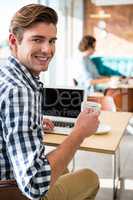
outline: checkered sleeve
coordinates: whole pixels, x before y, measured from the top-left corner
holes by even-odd
[[[22,87],[17,87],[14,89],[10,89],[8,93],[7,98],[4,104],[5,110],[4,116],[5,118],[5,122],[4,126],[5,132],[5,139],[8,150],[9,156],[13,169],[15,178],[16,178],[18,185],[21,190],[28,198],[37,200],[41,198],[48,190],[50,182],[51,176],[51,169],[48,161],[45,155],[45,148],[42,142],[42,136],[41,113],[41,102],[39,101],[40,97],[39,91],[36,92],[30,89]]]

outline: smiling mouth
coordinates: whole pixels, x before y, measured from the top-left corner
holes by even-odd
[[[48,63],[51,59],[51,57],[48,57],[44,56],[46,57],[42,56],[35,56],[35,57],[39,63],[40,61],[41,64],[45,64]]]

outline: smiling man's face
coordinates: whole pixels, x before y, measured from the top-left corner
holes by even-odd
[[[57,29],[55,25],[51,23],[50,24],[48,23],[40,22],[29,28],[25,30],[21,42],[17,40],[17,38],[12,34],[10,34],[9,39],[10,45],[13,50],[13,55],[34,75],[39,75],[41,71],[45,71],[48,69],[48,65],[54,55],[55,51],[55,43],[56,39]]]

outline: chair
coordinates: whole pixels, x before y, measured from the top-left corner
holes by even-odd
[[[116,105],[117,111],[122,111],[133,112],[133,88],[110,88],[106,90],[105,93],[106,96],[110,96],[113,97],[114,101]]]
[[[28,198],[23,195],[19,189],[15,180],[0,180],[0,200],[11,200],[9,199],[14,200],[29,200]]]

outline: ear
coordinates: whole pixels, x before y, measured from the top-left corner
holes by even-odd
[[[14,34],[10,33],[9,36],[9,42],[11,46],[17,45],[16,44],[16,36],[15,38]]]

